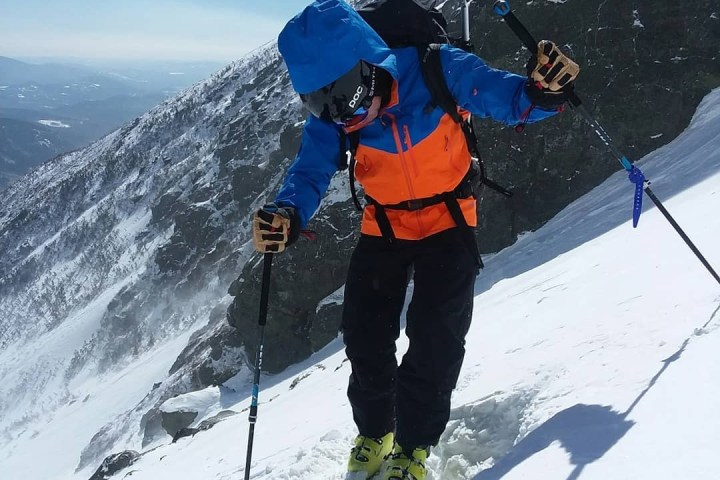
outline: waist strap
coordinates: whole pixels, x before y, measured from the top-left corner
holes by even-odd
[[[381,204],[366,194],[365,197],[368,203],[375,207],[375,219],[383,237],[390,242],[394,242],[396,238],[387,214],[386,210],[394,210],[415,211],[435,205],[444,203],[457,226],[466,230],[467,245],[479,268],[484,268],[472,228],[468,224],[463,213],[458,200],[473,197],[472,180],[473,176],[470,171],[457,188],[450,192],[446,192],[429,197],[409,200],[394,204]]]
[[[392,210],[416,211],[442,203],[447,203],[448,200],[454,200],[456,204],[458,198],[468,198],[474,196],[468,184],[465,189],[457,189],[452,192],[447,192],[424,198],[408,200],[394,204],[381,204],[368,195],[365,196],[368,202],[376,207]]]

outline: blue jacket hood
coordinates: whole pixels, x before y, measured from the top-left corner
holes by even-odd
[[[278,40],[278,47],[286,63],[294,90],[302,94],[317,90],[339,78],[362,60],[378,66],[390,72],[393,77],[397,78],[397,72],[395,56],[381,38],[360,16],[349,4],[342,0],[317,0],[308,6],[299,14],[289,21],[280,34]]]

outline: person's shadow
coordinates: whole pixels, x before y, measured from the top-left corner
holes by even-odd
[[[576,466],[567,480],[576,480],[586,465],[599,459],[617,443],[635,423],[626,419],[626,415],[613,410],[610,406],[578,404],[558,413],[533,431],[520,442],[492,468],[483,471],[473,480],[499,480],[513,469],[535,454],[543,450],[555,441],[559,442],[570,455],[570,462]]]
[[[662,361],[663,365],[625,412],[614,411],[611,406],[578,404],[561,411],[534,430],[516,445],[492,467],[479,473],[473,480],[499,480],[516,467],[535,454],[545,449],[552,443],[557,441],[570,454],[570,461],[575,467],[566,480],[577,480],[585,466],[604,456],[633,426],[635,422],[627,418],[671,364],[679,359],[690,341],[690,336],[674,354]],[[707,326],[720,310],[719,306],[703,328]]]

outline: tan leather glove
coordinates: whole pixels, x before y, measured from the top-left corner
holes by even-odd
[[[535,61],[534,66],[528,63],[528,76],[541,87],[556,93],[575,80],[580,70],[579,66],[573,61],[563,54],[560,50],[553,42],[547,40],[543,40],[538,43],[537,53],[533,56]]]
[[[298,238],[300,231],[300,220],[294,208],[290,207],[279,207],[274,204],[267,204],[255,213],[252,219],[253,239],[253,243],[256,250],[262,253],[278,253],[282,252]]]

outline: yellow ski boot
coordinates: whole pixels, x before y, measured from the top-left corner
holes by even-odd
[[[427,474],[427,470],[425,465],[429,452],[429,447],[419,447],[409,451],[404,451],[400,445],[395,445],[393,452],[388,459],[385,469],[383,480],[425,480]]]
[[[346,476],[346,480],[365,480],[369,479],[379,471],[385,458],[392,452],[394,437],[394,433],[391,432],[380,438],[371,438],[360,435],[356,436],[355,445],[352,449],[348,465],[348,472]]]

